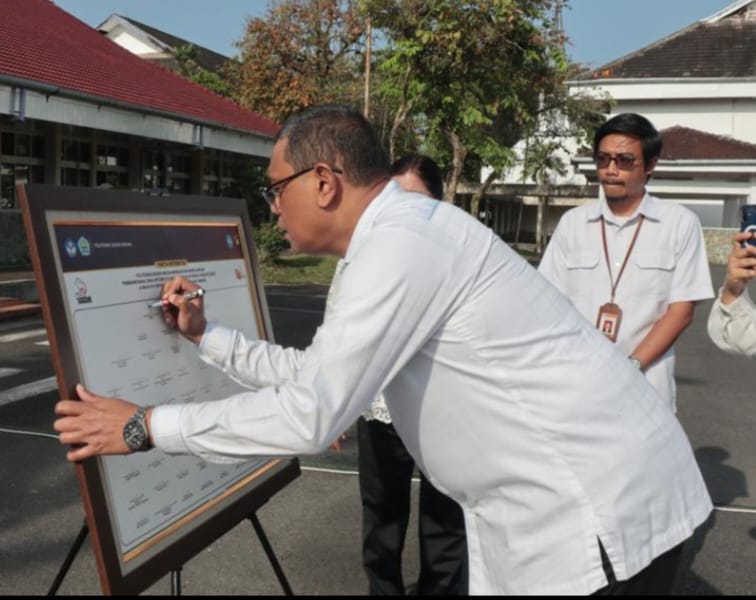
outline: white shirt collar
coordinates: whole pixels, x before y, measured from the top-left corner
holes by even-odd
[[[383,189],[368,205],[360,217],[354,230],[346,253],[344,257],[344,262],[349,263],[354,254],[359,248],[360,244],[366,233],[370,230],[375,219],[380,213],[383,207],[392,195],[401,190],[400,186],[395,181],[390,180]]]
[[[647,219],[656,220],[660,219],[658,203],[660,201],[646,191],[641,202],[635,211],[626,222],[632,222],[639,214],[643,214]],[[602,196],[598,201],[588,206],[587,215],[587,221],[595,221],[603,216],[606,221],[612,223],[617,223],[617,219],[609,207],[607,200]]]

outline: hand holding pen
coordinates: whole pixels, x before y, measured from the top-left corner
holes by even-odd
[[[207,324],[204,314],[204,307],[203,298],[205,294],[204,289],[191,281],[179,276],[167,281],[163,286],[161,299],[150,304],[151,307],[160,308],[167,325],[178,330],[184,336],[195,344],[199,344]]]
[[[193,291],[182,294],[184,300],[190,300],[196,298],[202,297],[205,293],[204,289],[200,287]],[[171,304],[167,298],[163,298],[147,305],[151,308],[161,308],[166,306],[170,306]]]

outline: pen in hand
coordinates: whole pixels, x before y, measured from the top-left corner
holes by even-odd
[[[182,295],[185,300],[189,300],[204,296],[205,290],[201,287],[193,291],[185,293]],[[169,303],[162,299],[149,303],[148,306],[150,308],[160,308],[167,305]]]

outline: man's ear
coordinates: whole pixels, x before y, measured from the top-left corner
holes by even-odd
[[[658,162],[658,158],[653,158],[648,165],[645,165],[645,171],[647,176],[651,176],[656,167]]]
[[[318,187],[318,207],[325,209],[331,208],[340,196],[342,189],[342,183],[337,174],[325,165],[317,165],[314,170],[315,174],[318,179],[317,183]]]

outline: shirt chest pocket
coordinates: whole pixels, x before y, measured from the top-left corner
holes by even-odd
[[[599,254],[596,252],[581,250],[583,251],[576,251],[567,252],[566,261],[566,268],[567,286],[566,295],[572,298],[584,295],[592,295],[598,284],[597,279],[597,269],[599,265]]]
[[[661,250],[651,252],[637,252],[631,259],[633,266],[633,293],[668,297],[672,282],[675,266],[674,253]]]

